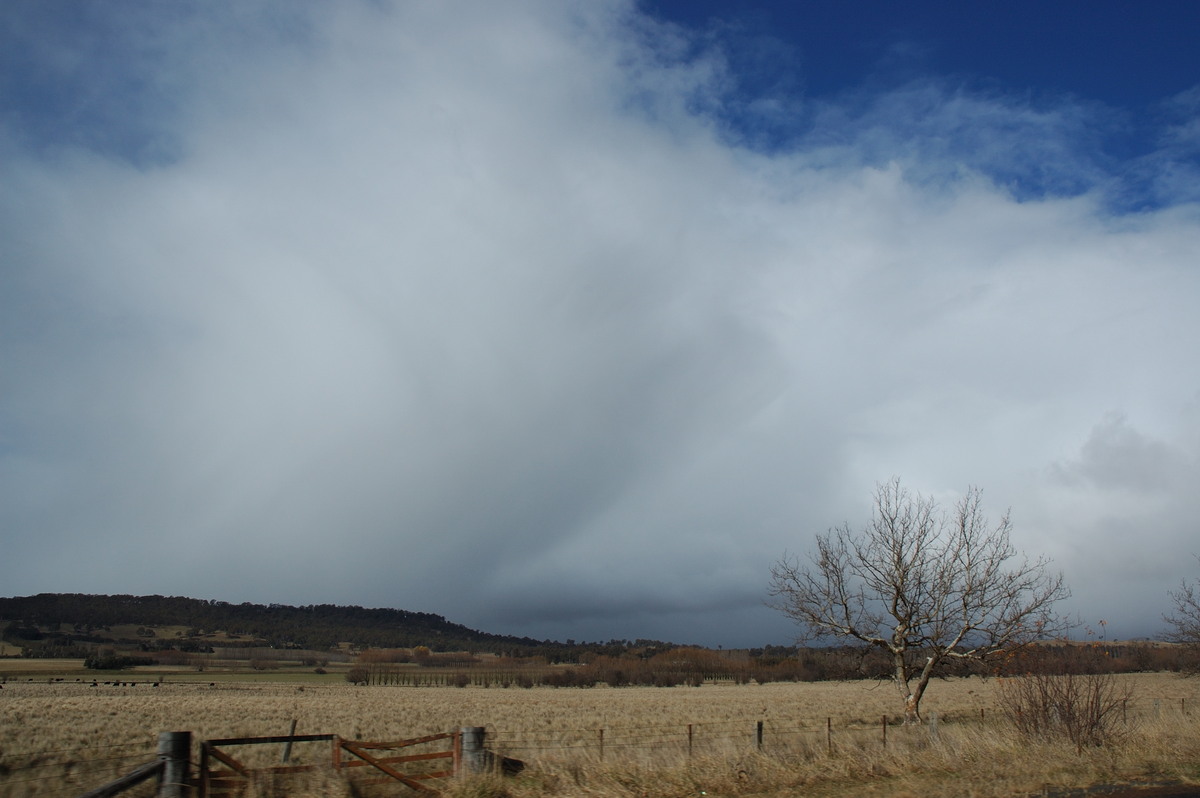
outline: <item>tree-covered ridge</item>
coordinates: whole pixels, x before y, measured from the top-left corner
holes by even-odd
[[[233,603],[173,596],[94,595],[45,593],[26,597],[0,598],[0,620],[32,627],[52,627],[64,624],[88,630],[123,625],[186,627],[195,635],[219,631],[252,638],[274,646],[325,649],[346,641],[358,647],[408,647],[423,645],[439,650],[476,650],[502,648],[524,650],[555,645],[529,638],[489,634],[454,623],[437,614],[392,609],[322,604],[296,607],[280,604]]]

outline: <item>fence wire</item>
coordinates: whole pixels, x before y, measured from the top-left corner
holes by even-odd
[[[112,756],[74,760],[53,760],[32,763],[0,780],[0,795],[5,797],[22,795],[41,796],[48,798],[55,796],[74,796],[121,776],[154,759],[157,755],[153,749],[146,749],[145,744],[123,744],[106,747],[113,748],[141,747],[141,752]],[[152,785],[142,785],[128,790],[125,794],[136,797],[140,795],[153,795],[154,789]]]
[[[710,721],[647,725],[521,729],[486,727],[486,747],[501,754],[536,761],[591,761],[631,757],[635,751],[650,756],[672,755],[682,759],[694,754],[762,749],[767,752],[791,752],[845,744],[883,744],[886,735],[910,735],[914,730],[898,728],[899,719],[881,717],[873,722],[860,716],[826,717],[802,716],[768,718],[747,716]],[[28,752],[0,752],[0,798],[73,796],[123,775],[140,765],[154,760],[157,754],[153,741],[110,743]],[[1197,710],[1180,698],[1141,697],[1123,707],[1122,718],[1128,724],[1170,716],[1187,717]],[[938,724],[962,727],[990,728],[1010,722],[1000,709],[990,709],[985,713],[962,712],[944,714],[938,721],[917,729],[936,729]],[[128,793],[132,796],[153,794],[153,785],[139,785]]]

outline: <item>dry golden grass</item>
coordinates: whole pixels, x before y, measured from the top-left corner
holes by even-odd
[[[453,782],[447,790],[454,795],[539,798],[550,795],[613,796],[786,795],[802,789],[806,795],[870,794],[940,796],[998,796],[1040,791],[1044,785],[1067,786],[1132,779],[1193,779],[1200,775],[1200,682],[1161,673],[1124,676],[1134,689],[1127,737],[1119,746],[1079,751],[1068,745],[1033,743],[1015,735],[996,708],[996,680],[956,679],[933,683],[922,708],[927,718],[938,715],[936,739],[929,728],[888,727],[886,748],[882,739],[882,716],[898,721],[900,701],[892,685],[869,682],[613,689],[353,687],[349,685],[230,682],[119,686],[73,682],[9,681],[0,692],[0,796],[76,795],[151,759],[158,731],[191,730],[196,740],[285,734],[294,718],[299,734],[332,733],[351,739],[390,740],[473,726],[486,726],[492,748],[530,763],[522,777],[501,781],[486,777]],[[288,787],[289,795],[345,795],[346,784],[322,774],[301,788]],[[293,750],[293,762],[328,761],[328,744],[310,744]],[[278,763],[279,747],[241,749],[252,764]],[[756,750],[756,725],[763,722],[763,751]],[[687,725],[692,725],[692,757],[688,758]],[[826,726],[833,726],[831,751]]]

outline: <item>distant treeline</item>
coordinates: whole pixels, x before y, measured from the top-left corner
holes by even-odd
[[[717,651],[699,648],[645,648],[617,656],[584,656],[578,665],[552,665],[542,658],[478,658],[464,653],[440,655],[425,651],[366,650],[346,673],[346,680],[360,685],[523,687],[657,686],[662,687],[720,682],[747,683],[813,681],[890,680],[892,664],[885,654],[870,648],[845,646],[824,648],[773,647],[768,650]],[[1177,671],[1186,670],[1192,652],[1180,647],[1150,643],[1097,644],[1043,643],[989,663],[970,662],[943,670],[940,676],[1054,674]]]
[[[544,641],[530,638],[490,634],[447,621],[443,616],[413,611],[320,604],[304,606],[241,604],[181,597],[44,593],[26,597],[0,598],[0,626],[4,626],[4,638],[24,647],[68,649],[113,641],[104,631],[119,625],[135,625],[147,628],[169,626],[186,628],[185,637],[193,640],[217,631],[246,638],[246,645],[327,650],[345,642],[356,648],[410,648],[424,645],[435,651],[495,652],[516,656],[543,656],[554,662],[575,662],[585,653],[619,655],[635,647],[672,645],[650,640],[585,643]],[[145,649],[180,646],[179,640],[154,640],[153,632],[140,641]],[[60,631],[64,625],[72,631]]]

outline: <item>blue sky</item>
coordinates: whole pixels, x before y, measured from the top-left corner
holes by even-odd
[[[976,484],[995,517],[1011,507],[1016,545],[1061,567],[1075,595],[1066,610],[1119,636],[1158,634],[1170,587],[1199,573],[1200,379],[1197,374],[1200,225],[1200,59],[1192,48],[1200,12],[1193,3],[920,3],[446,2],[261,3],[13,2],[0,11],[0,582],[7,596],[49,591],[176,594],[233,601],[360,604],[430,611],[490,631],[573,640],[652,637],[727,646],[789,642],[794,630],[763,604],[771,562],[834,525],[865,523],[875,483],[893,477],[948,504]]]
[[[846,131],[823,127],[821,111],[832,105],[857,122],[868,122],[882,96],[918,88],[988,99],[1046,116],[1069,108],[1078,115],[1059,131],[1075,160],[1088,161],[1093,171],[1081,175],[1078,162],[1058,171],[1033,152],[1030,165],[1014,170],[1012,163],[975,162],[1024,197],[1087,191],[1100,179],[1116,181],[1120,187],[1109,186],[1110,201],[1127,210],[1160,204],[1155,186],[1146,184],[1144,159],[1162,155],[1164,133],[1194,114],[1197,65],[1194,42],[1200,26],[1200,9],[1187,2],[1166,2],[1147,7],[1118,2],[744,3],[666,1],[641,4],[649,12],[701,33],[699,40],[720,49],[729,61],[730,98],[720,115],[731,138],[764,149],[802,148],[814,138],[843,136]],[[888,120],[915,138],[938,134],[919,125],[918,119]],[[954,153],[959,160],[971,160],[969,131],[967,135]],[[753,102],[765,98],[770,113],[754,113]],[[1195,151],[1181,155],[1194,166]]]
[[[808,98],[831,97],[867,84],[885,85],[920,76],[934,75],[1048,101],[1069,96],[1140,112],[1193,87],[1196,64],[1194,38],[1200,15],[1192,2],[1169,0],[1148,6],[1110,0],[1050,3],[1027,0],[1004,2],[868,2],[728,3],[715,0],[648,0],[640,6],[650,13],[701,30],[733,30],[744,42],[778,40],[769,46],[790,55],[786,63],[762,61],[766,75],[788,74],[788,85]],[[773,89],[780,81],[750,77],[749,83]]]

